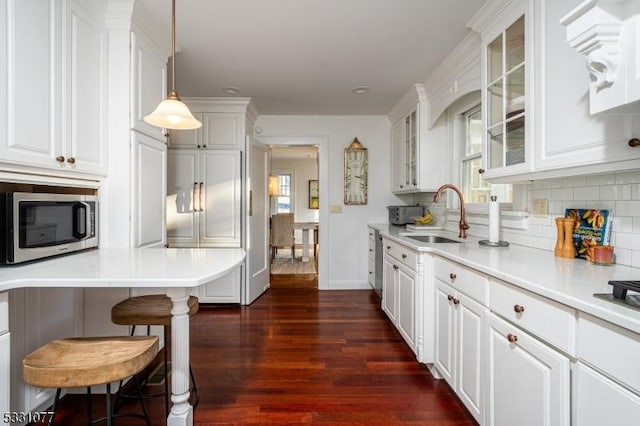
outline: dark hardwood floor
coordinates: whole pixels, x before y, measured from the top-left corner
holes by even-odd
[[[380,308],[379,300],[373,291],[322,291],[300,288],[280,288],[269,290],[249,307],[202,307],[191,323],[192,363],[200,391],[200,399],[194,415],[196,425],[241,424],[306,424],[317,423],[336,425],[475,425],[474,421],[444,382],[433,379],[426,368],[420,365]],[[61,407],[60,426],[86,424],[82,396],[66,396]],[[162,398],[156,398],[149,403],[153,425],[164,425]],[[119,419],[116,424],[122,426],[145,424],[137,419]],[[97,411],[104,407],[104,397],[94,397]]]

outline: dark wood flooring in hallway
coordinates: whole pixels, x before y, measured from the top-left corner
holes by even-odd
[[[402,425],[475,425],[474,421],[444,382],[433,379],[426,368],[417,363],[412,353],[381,310],[379,300],[373,291],[318,291],[313,289],[281,288],[269,290],[249,307],[202,307],[191,323],[192,363],[200,391],[200,399],[194,415],[196,425],[255,424]],[[65,397],[59,425],[86,425],[82,396]],[[164,424],[162,398],[156,398],[149,403],[154,426]],[[116,425],[123,426],[145,424],[138,419],[119,419]],[[96,400],[97,409],[103,399],[101,394]]]

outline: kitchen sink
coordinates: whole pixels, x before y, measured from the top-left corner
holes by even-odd
[[[443,237],[431,235],[418,235],[414,236],[404,235],[408,238],[427,243],[459,243],[459,241],[457,241]]]

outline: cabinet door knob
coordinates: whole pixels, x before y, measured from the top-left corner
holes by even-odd
[[[453,299],[453,296],[451,295],[447,295],[447,299],[450,301],[454,300]]]
[[[205,144],[201,147],[205,148],[208,146]]]
[[[478,168],[478,173],[481,174],[485,173],[485,169],[480,168],[479,170]]]
[[[640,146],[640,139],[636,138],[633,138],[629,140],[628,145],[631,147],[635,147]]]
[[[517,304],[515,305],[514,306],[514,310],[516,313],[520,313],[524,312],[525,309],[524,306]]]
[[[449,275],[451,280],[455,280],[457,277],[458,276],[454,273],[450,273],[450,275]]]
[[[374,249],[369,249],[369,252],[372,252],[373,250]]]
[[[68,163],[70,164],[74,164],[75,162],[76,161],[74,157],[69,157],[67,160]]]
[[[387,250],[388,250],[392,247],[388,245],[386,246]]]
[[[406,254],[402,254],[402,258],[403,260],[407,258],[407,255]]]
[[[57,162],[62,163],[65,161],[65,157],[63,156],[57,156],[56,159]]]
[[[518,339],[516,335],[510,333],[508,334],[507,335],[507,339],[510,343],[514,343],[517,342]]]
[[[393,265],[394,270],[396,270],[400,268],[396,265]]]
[[[456,306],[457,305],[460,303],[459,299],[455,298],[454,297],[453,302]]]

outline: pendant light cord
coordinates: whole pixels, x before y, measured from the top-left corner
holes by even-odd
[[[176,79],[175,66],[176,44],[176,0],[172,0],[172,62],[171,66],[172,78],[172,84],[171,91],[175,94],[175,85]]]

